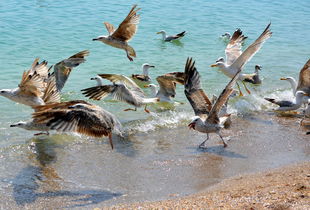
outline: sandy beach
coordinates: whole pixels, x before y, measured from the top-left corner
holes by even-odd
[[[172,199],[154,202],[150,202],[136,203],[128,205],[118,205],[109,207],[105,207],[102,209],[187,209],[310,209],[310,162],[301,163],[283,167],[276,169],[254,174],[242,175],[227,179],[201,193],[177,199]]]

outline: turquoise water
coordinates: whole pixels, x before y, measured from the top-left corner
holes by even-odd
[[[173,0],[169,1],[120,1],[116,3],[112,1],[54,1],[50,0],[22,1],[0,1],[0,59],[1,65],[0,88],[15,88],[20,81],[22,72],[30,67],[33,61],[37,57],[48,61],[51,65],[80,51],[86,49],[90,50],[90,54],[85,63],[74,69],[63,91],[63,100],[80,99],[85,99],[79,90],[96,84],[88,79],[99,73],[117,73],[127,75],[141,72],[141,65],[147,62],[157,67],[149,71],[154,83],[156,76],[169,72],[183,71],[186,58],[191,55],[196,61],[197,67],[202,77],[203,87],[208,95],[218,94],[229,80],[222,73],[209,67],[217,58],[224,55],[225,43],[218,37],[227,31],[231,33],[237,28],[241,28],[248,38],[245,47],[257,38],[271,20],[273,35],[245,67],[244,72],[250,73],[254,72],[254,64],[260,64],[263,68],[261,75],[264,81],[261,86],[249,86],[253,94],[234,101],[229,108],[233,112],[246,113],[254,111],[260,112],[268,110],[273,107],[263,100],[263,96],[292,97],[288,83],[278,80],[283,76],[292,76],[297,78],[300,69],[309,58],[310,29],[309,25],[310,15],[310,1],[226,1],[196,1],[186,2]],[[178,87],[176,100],[186,104],[178,106],[172,111],[158,111],[159,107],[153,106],[149,109],[154,113],[149,115],[140,110],[136,112],[122,112],[129,105],[107,101],[94,102],[115,114],[119,118],[129,133],[145,138],[145,144],[148,140],[148,134],[154,134],[154,130],[160,136],[164,136],[167,128],[175,129],[184,127],[193,113],[183,93],[183,87]],[[29,153],[28,146],[32,141],[33,132],[9,128],[11,123],[21,120],[28,120],[33,110],[23,105],[17,104],[1,96],[0,141],[0,150],[4,153],[1,157],[4,161],[23,162],[24,155]],[[125,52],[91,40],[99,35],[107,33],[102,22],[107,21],[116,26],[122,21],[134,3],[141,7],[141,19],[137,33],[130,42],[138,54],[133,63],[128,61]],[[164,29],[169,34],[174,34],[186,30],[188,34],[178,43],[164,43],[156,32]],[[94,139],[75,137],[69,137],[69,147],[96,142]],[[7,165],[1,169],[6,170],[12,177],[16,169],[15,165]],[[66,137],[50,137],[57,142]],[[32,163],[30,158],[25,164]]]

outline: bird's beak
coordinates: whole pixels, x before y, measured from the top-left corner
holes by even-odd
[[[283,77],[281,78],[279,79],[281,80],[286,80],[288,79]]]
[[[194,129],[195,131],[195,123],[194,122],[190,122],[192,123],[188,124],[189,129]]]
[[[149,88],[149,85],[144,85],[144,88]]]
[[[211,65],[209,66],[211,67],[217,67],[217,64],[213,64]]]
[[[95,78],[90,78],[90,80],[95,80]]]
[[[155,34],[160,34],[162,32],[158,32]]]
[[[97,38],[93,38],[92,41],[96,41],[100,39]]]
[[[155,66],[153,65],[148,66],[151,68],[155,68]]]
[[[310,96],[310,94],[309,93],[305,93],[304,96]]]
[[[16,127],[16,125],[15,124],[11,124],[10,127]]]

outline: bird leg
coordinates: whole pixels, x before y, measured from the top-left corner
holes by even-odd
[[[130,108],[122,110],[125,111],[137,111],[137,110],[136,106],[135,109]]]
[[[207,139],[200,144],[199,147],[199,148],[206,149],[207,148],[205,144],[206,142],[209,138],[209,134],[207,132]]]
[[[112,133],[109,133],[108,135],[109,141],[112,149],[112,151],[114,147],[113,144],[112,137]]]
[[[46,132],[42,132],[34,134],[34,136],[45,135],[49,135],[49,132],[47,130]]]
[[[239,96],[243,96],[243,94],[239,85],[238,82],[236,83],[239,91]]]
[[[129,56],[129,54],[127,50],[126,49],[126,54],[128,59],[131,61],[133,61],[133,58]]]
[[[224,140],[220,133],[221,132],[216,133],[219,135],[223,143],[224,147],[224,148],[228,146],[227,145]]]
[[[249,93],[247,94],[251,94],[250,90],[248,89],[244,81],[242,81],[243,86],[244,84],[245,90]]]
[[[151,112],[147,109],[147,105],[146,103],[144,111],[148,113],[149,113]]]

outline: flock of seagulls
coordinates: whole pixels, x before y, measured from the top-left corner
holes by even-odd
[[[241,30],[237,29],[232,36],[227,32],[222,36],[229,41],[225,50],[226,59],[221,57],[210,67],[216,67],[231,79],[219,96],[213,96],[211,101],[201,86],[201,77],[192,58],[188,58],[183,72],[172,72],[161,75],[156,78],[157,84],[153,84],[148,71],[156,66],[146,63],[142,65],[143,74],[132,74],[131,78],[120,74],[100,74],[90,79],[96,81],[96,85],[81,90],[84,96],[92,100],[101,100],[110,95],[115,100],[128,103],[131,107],[123,111],[137,111],[137,108],[144,106],[144,111],[150,113],[146,105],[161,102],[174,103],[173,99],[176,95],[176,89],[178,85],[183,86],[185,94],[195,113],[195,118],[188,124],[189,128],[207,134],[207,139],[200,144],[199,148],[206,148],[206,142],[209,138],[209,133],[216,133],[222,140],[224,147],[228,146],[221,133],[222,129],[229,128],[232,122],[231,115],[226,111],[229,98],[236,96],[239,92],[239,96],[243,95],[238,83],[242,83],[247,93],[251,93],[245,83],[260,84],[259,72],[263,67],[256,65],[254,74],[246,74],[242,73],[245,64],[258,52],[262,46],[272,35],[270,22],[259,37],[242,53],[242,44],[247,37],[243,35]],[[112,132],[122,138],[124,132],[118,119],[111,113],[98,106],[82,100],[60,101],[61,91],[73,69],[86,61],[85,57],[89,55],[89,50],[84,50],[49,67],[47,61],[40,62],[37,57],[30,68],[22,74],[22,80],[16,89],[0,89],[0,95],[18,103],[33,107],[32,121],[24,122],[19,122],[11,125],[11,127],[17,127],[41,132],[34,135],[48,134],[52,129],[61,132],[75,132],[94,137],[108,137],[113,150]],[[132,57],[136,57],[136,51],[127,43],[134,37],[141,16],[137,12],[141,9],[134,5],[127,16],[116,30],[111,23],[104,22],[109,35],[96,37],[93,41],[100,41],[108,45],[125,50],[128,60],[133,61]],[[296,110],[305,104],[304,114],[305,118],[310,117],[310,58],[300,72],[298,84],[293,77],[281,78],[290,82],[295,97],[294,101],[281,100],[269,98],[264,99],[279,106],[276,111],[287,111]],[[162,34],[163,40],[168,42],[180,39],[185,35],[185,31],[175,35],[167,36],[163,30],[157,33]],[[147,95],[137,84],[135,80],[144,82],[143,87],[151,89],[151,97]],[[303,120],[303,124],[307,126],[307,121]],[[236,83],[239,91],[234,89]],[[105,79],[110,81],[105,83]]]

